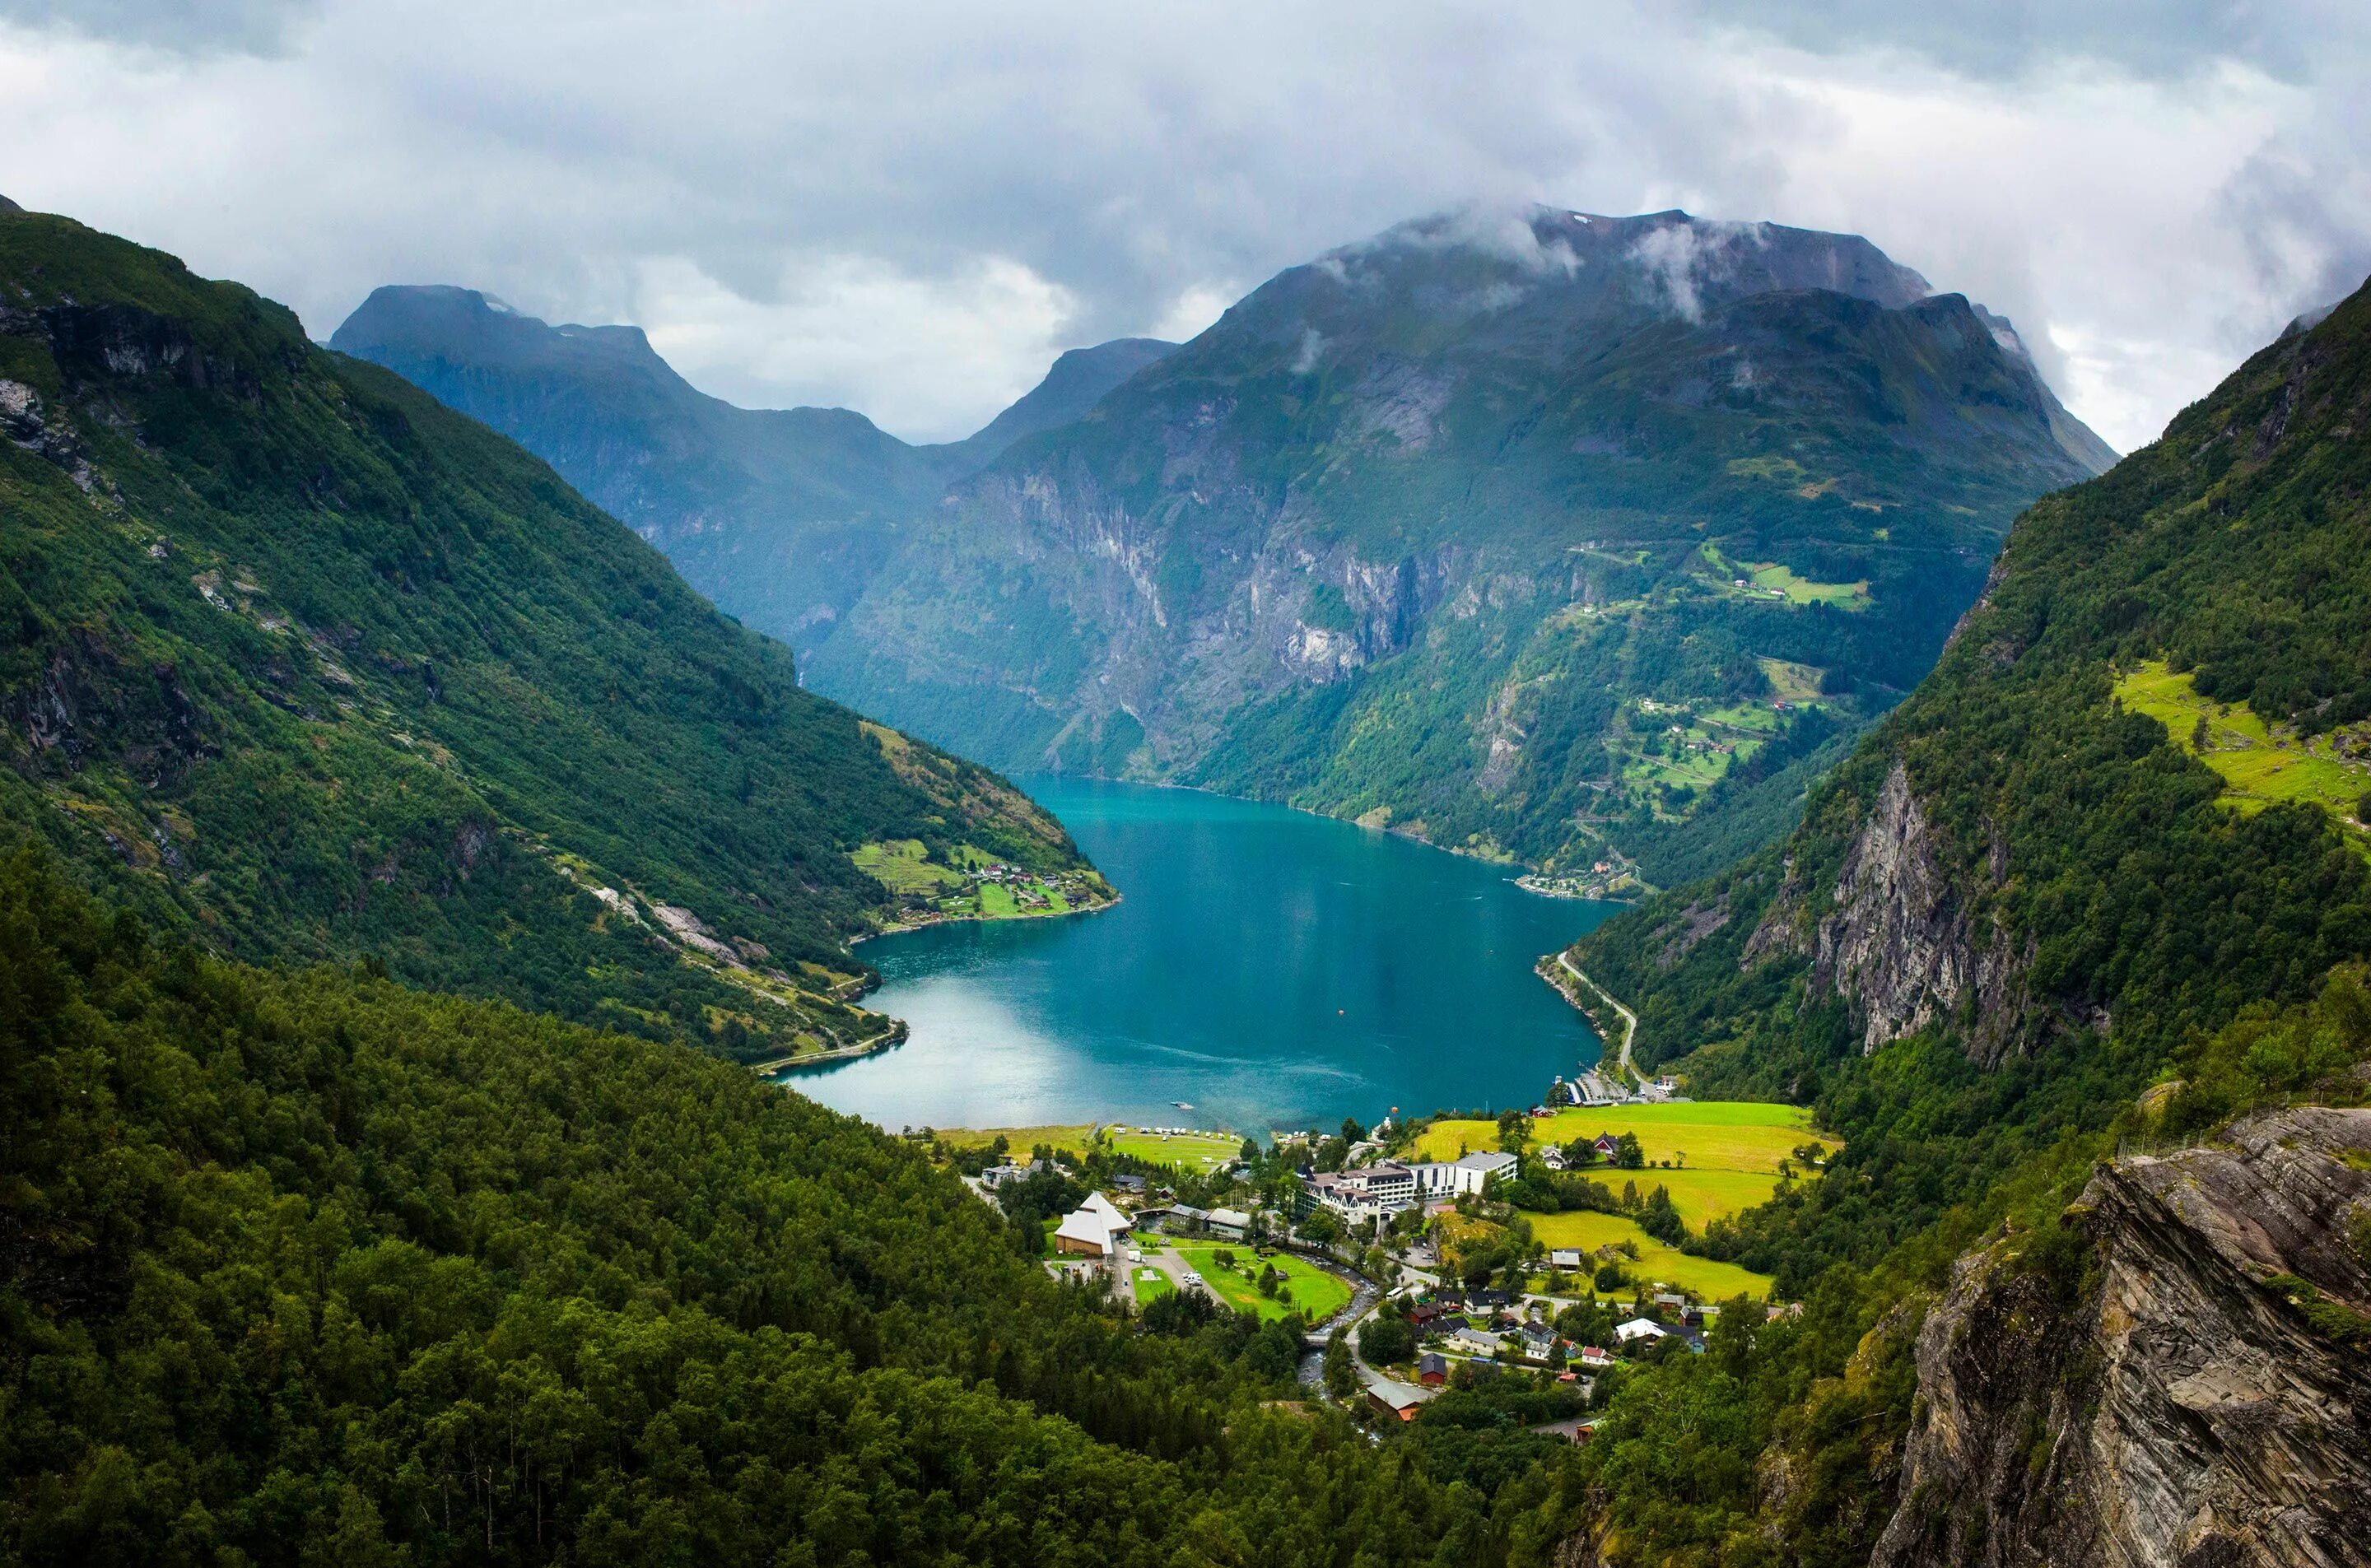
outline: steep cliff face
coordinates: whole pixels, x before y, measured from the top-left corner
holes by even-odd
[[[1946,1299],[1929,1314],[1917,1347],[1920,1401],[1906,1454],[1900,1505],[1872,1559],[1874,1568],[1989,1568],[2045,1563],[2072,1568],[2226,1568],[2371,1563],[2371,1110],[2306,1108],[2253,1114],[2230,1126],[2218,1143],[2158,1158],[2129,1156],[2101,1169],[2076,1206],[2090,1242],[2078,1276],[2021,1263],[2018,1238],[1961,1262]]]
[[[1810,957],[1813,994],[1840,997],[1853,1006],[1866,1054],[1939,1020],[1966,1015],[1968,1054],[1984,1066],[1995,1066],[2021,1036],[2027,1011],[2022,981],[2027,963],[2002,924],[1984,907],[1984,894],[2007,875],[2007,847],[1995,837],[1984,866],[1956,869],[1926,807],[1914,794],[1904,762],[1896,757],[1845,856],[1841,871],[1814,915],[1811,891],[1792,874],[1744,949],[1745,966],[1789,951]]]

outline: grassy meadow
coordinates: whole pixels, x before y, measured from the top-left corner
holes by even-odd
[[[1339,1279],[1291,1255],[1280,1252],[1260,1259],[1248,1245],[1218,1245],[1179,1247],[1178,1254],[1200,1274],[1219,1299],[1237,1311],[1252,1313],[1264,1320],[1280,1318],[1296,1309],[1306,1313],[1313,1322],[1323,1320],[1347,1304],[1352,1289]],[[1274,1298],[1262,1295],[1252,1281],[1269,1264],[1284,1273],[1287,1281]],[[1216,1254],[1229,1251],[1235,1261],[1232,1268],[1222,1266]]]
[[[2226,803],[2248,815],[2276,803],[2294,801],[2319,804],[2343,822],[2355,822],[2363,797],[2371,790],[2371,767],[2333,755],[2331,736],[2304,740],[2291,724],[2269,725],[2244,702],[2221,704],[2196,692],[2191,673],[2172,674],[2162,661],[2149,661],[2117,680],[2113,692],[2125,708],[2162,721],[2175,744],[2204,762],[2226,780]],[[2208,727],[2203,748],[2198,744],[2198,725],[2203,719]]]
[[[1554,1215],[1526,1215],[1537,1238],[1550,1248],[1577,1248],[1589,1252],[1626,1240],[1637,1246],[1639,1261],[1620,1260],[1622,1268],[1643,1286],[1665,1285],[1707,1300],[1724,1300],[1740,1294],[1764,1298],[1772,1290],[1772,1278],[1728,1262],[1691,1256],[1649,1237],[1628,1218],[1587,1211],[1573,1211]]]

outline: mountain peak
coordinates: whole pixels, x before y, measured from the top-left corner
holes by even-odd
[[[1151,338],[1127,338],[1063,352],[1036,386],[1001,412],[989,424],[954,449],[975,453],[978,461],[987,463],[1020,439],[1082,419],[1103,398],[1141,370],[1174,352],[1179,344]]]

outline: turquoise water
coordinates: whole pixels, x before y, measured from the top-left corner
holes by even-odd
[[[867,942],[861,951],[886,982],[867,1004],[909,1021],[910,1040],[885,1055],[793,1075],[796,1090],[885,1126],[1018,1126],[1112,1120],[1262,1132],[1439,1109],[1534,1104],[1554,1079],[1596,1059],[1599,1043],[1584,1021],[1531,971],[1533,961],[1596,926],[1618,906],[1545,898],[1518,889],[1508,870],[1336,820],[1196,792],[1049,778],[1025,782],[1125,895],[1121,905],[1100,914],[1041,920],[943,926]]]

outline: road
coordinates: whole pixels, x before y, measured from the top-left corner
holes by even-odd
[[[1619,1053],[1619,1066],[1625,1073],[1634,1076],[1633,1049],[1637,1030],[1637,1016],[1571,963],[1568,954],[1559,951],[1556,961],[1569,974],[1594,992],[1624,1020],[1625,1034]]]

